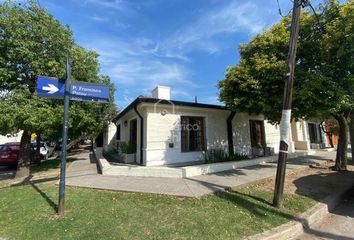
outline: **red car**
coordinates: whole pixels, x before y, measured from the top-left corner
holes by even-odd
[[[21,143],[15,142],[11,143],[6,143],[2,145],[0,145],[0,166],[17,166],[19,158],[19,154],[20,144]]]

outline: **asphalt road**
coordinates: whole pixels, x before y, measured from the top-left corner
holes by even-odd
[[[13,178],[15,174],[15,169],[3,166],[0,166],[0,180],[3,180]]]
[[[319,239],[323,239],[354,240],[354,188],[352,188],[343,198],[342,202],[319,224],[298,238],[296,238],[300,240]]]

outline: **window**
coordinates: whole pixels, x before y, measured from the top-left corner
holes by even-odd
[[[194,117],[182,116],[181,119],[181,151],[183,152],[194,151],[202,151],[206,149],[205,142],[205,135],[204,118],[200,117]]]
[[[317,129],[316,124],[312,123],[308,123],[309,135],[310,139],[310,143],[317,143],[318,141],[317,133]]]
[[[251,143],[252,147],[258,147],[263,148],[265,145],[264,126],[264,122],[263,121],[255,120],[250,120],[250,127]]]
[[[116,140],[121,140],[121,125],[119,125],[121,124],[117,125],[116,138]]]
[[[130,121],[130,136],[129,143],[133,145],[135,148],[137,145],[137,119],[134,119]]]

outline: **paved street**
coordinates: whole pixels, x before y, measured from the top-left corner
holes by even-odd
[[[323,221],[313,228],[307,231],[307,233],[303,235],[298,238],[299,240],[322,239],[354,240],[354,188],[352,188],[350,192],[347,193],[343,199],[342,203],[333,210]]]
[[[4,180],[13,178],[15,175],[15,169],[12,169],[8,167],[2,166],[0,166],[0,180]]]

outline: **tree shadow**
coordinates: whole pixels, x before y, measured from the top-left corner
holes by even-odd
[[[35,183],[31,182],[30,184],[34,190],[35,189],[44,199],[52,208],[55,212],[55,214],[58,210],[58,205],[55,203],[54,202],[49,196],[38,187]]]
[[[267,200],[261,197],[237,191],[232,191],[229,187],[217,184],[207,182],[195,179],[188,178],[188,180],[194,181],[216,192],[213,194],[218,197],[236,205],[243,208],[258,217],[266,217],[265,213],[269,213],[277,215],[287,219],[293,219],[296,217],[290,214],[285,213],[278,209],[273,207],[271,203]],[[253,201],[249,200],[252,199]]]
[[[231,192],[226,191],[220,192],[215,193],[216,196],[240,207],[249,212],[258,218],[266,218],[267,214],[271,214],[287,219],[294,219],[295,217],[293,214],[286,213],[279,209],[273,207],[270,202],[263,198],[252,195],[239,192]]]
[[[329,204],[328,207],[330,213],[341,216],[350,217],[354,218],[354,212],[348,212],[348,209],[344,210],[342,204],[350,204],[351,209],[354,202],[354,172],[347,171],[349,172],[334,172],[314,174],[297,179],[294,182],[296,189],[295,193],[304,196],[311,198],[322,203]],[[314,236],[324,238],[330,239],[334,239],[353,240],[354,238],[339,235],[328,232],[322,231],[317,230],[309,226],[309,223],[303,219],[299,219],[303,224],[305,232]],[[351,189],[342,196],[342,203],[336,206],[332,203],[328,196],[334,193],[340,189],[347,189],[351,187]]]
[[[315,174],[302,177],[297,179],[293,182],[296,187],[296,194],[304,196],[309,197],[317,201],[325,202],[325,197],[336,192],[336,190],[341,189],[344,187],[349,187],[354,185],[354,172],[348,171],[344,172],[332,172]]]

